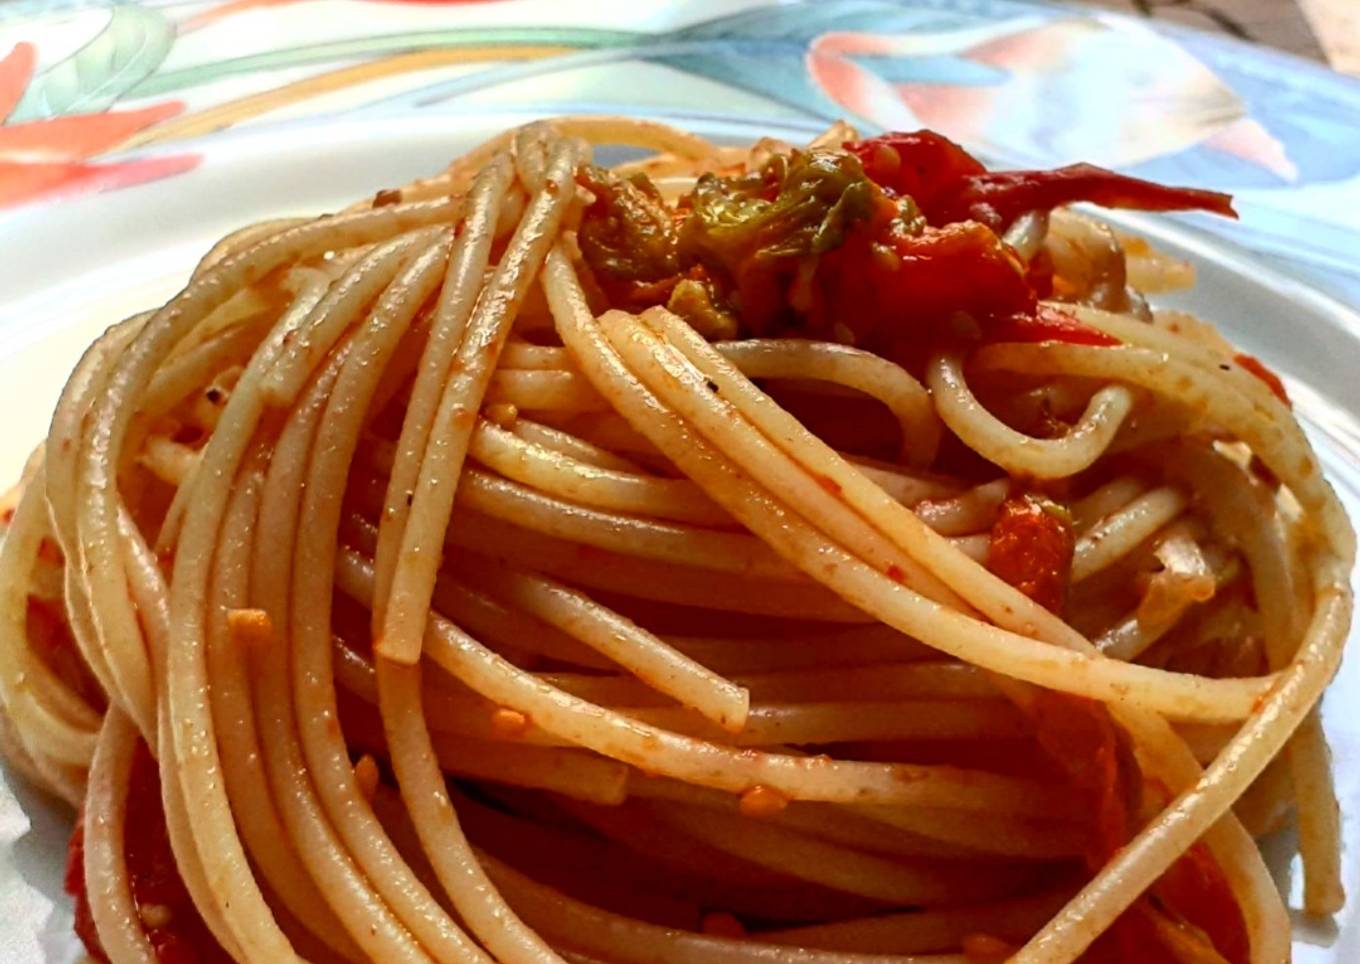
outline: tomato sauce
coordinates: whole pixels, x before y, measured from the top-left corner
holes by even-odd
[[[1048,690],[1038,690],[1028,710],[1039,744],[1076,790],[1089,800],[1094,821],[1085,857],[1090,872],[1097,872],[1113,858],[1139,830],[1136,819],[1145,783],[1127,739],[1102,703]],[[1169,926],[1181,929],[1188,939],[1203,941],[1231,964],[1246,964],[1250,956],[1245,922],[1222,870],[1204,846],[1197,843],[1183,856],[1091,946],[1082,959],[1087,964],[1175,964],[1178,959],[1164,944],[1158,930]],[[1075,541],[1063,511],[1034,496],[1019,494],[1005,500],[993,527],[987,566],[1000,577],[1055,613],[1063,610]]]
[[[61,681],[73,690],[90,706],[100,710],[106,705],[104,693],[86,665],[64,617],[54,604],[30,596],[27,601],[26,626],[29,644],[41,660]]]
[[[161,964],[229,964],[231,959],[219,945],[199,915],[179,873],[169,840],[161,799],[158,766],[143,743],[138,745],[131,769],[127,807],[125,854],[133,896],[147,937]],[[83,821],[78,821],[69,845],[65,889],[76,899],[75,930],[92,957],[103,962],[107,960],[99,941],[89,903],[84,872]]]
[[[1284,403],[1292,407],[1292,403],[1280,377],[1257,358],[1245,353],[1238,353],[1233,359],[1237,364],[1265,383],[1272,393]]]

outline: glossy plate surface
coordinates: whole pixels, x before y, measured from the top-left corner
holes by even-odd
[[[219,236],[236,227],[262,218],[331,210],[375,190],[438,170],[452,157],[528,115],[502,113],[302,123],[218,134],[198,167],[174,178],[64,204],[19,209],[4,221],[0,280],[0,479],[7,485],[43,434],[59,391],[81,351],[106,325],[165,300],[182,284],[196,260]],[[1194,290],[1170,302],[1213,320],[1231,340],[1284,374],[1298,411],[1353,519],[1360,511],[1360,315],[1221,241],[1164,219],[1133,217],[1118,220],[1197,265],[1200,281]],[[1297,920],[1295,960],[1301,964],[1360,961],[1360,660],[1347,659],[1324,704],[1346,834],[1345,879],[1352,901],[1333,923]],[[10,892],[15,871],[57,904],[42,943],[50,960],[78,958],[60,885],[70,813],[0,771],[0,838],[20,815],[4,784],[6,779],[34,827],[10,854],[0,847],[0,897]],[[817,128],[678,117],[675,122],[722,141],[743,142],[766,134],[806,140]],[[18,928],[31,926],[21,913],[0,917],[0,959],[35,960]],[[1297,907],[1299,883],[1291,842],[1284,833],[1268,844],[1272,864]]]

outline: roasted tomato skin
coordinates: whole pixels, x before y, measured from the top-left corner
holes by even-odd
[[[913,132],[893,132],[847,145],[847,149],[859,158],[870,178],[884,188],[899,195],[912,197],[926,214],[955,195],[968,178],[986,174],[985,166],[955,142],[933,131],[921,130]]]
[[[911,132],[894,132],[847,145],[847,149],[859,157],[870,177],[887,190],[912,197],[933,226],[973,219],[1001,232],[1019,216],[1030,211],[1048,211],[1071,203],[1088,202],[1109,208],[1154,211],[1203,210],[1235,219],[1230,195],[1199,189],[1167,186],[1120,174],[1091,164],[1075,164],[1052,170],[989,171],[958,144],[932,131]]]
[[[1230,218],[1236,218],[1230,196],[1213,191],[1167,186],[1119,174],[1090,164],[1075,164],[1066,167],[1044,171],[1007,171],[987,172],[966,178],[955,195],[932,213],[942,221],[970,218],[982,220],[1000,231],[1028,211],[1047,211],[1073,203],[1086,202],[1113,209],[1157,211],[1203,210]]]
[[[999,577],[1052,612],[1061,613],[1065,603],[1075,544],[1071,523],[1064,509],[1041,497],[1021,492],[1008,498],[1002,504],[991,531],[986,566]]]

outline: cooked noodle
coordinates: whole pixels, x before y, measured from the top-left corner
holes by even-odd
[[[1195,324],[1152,323],[1139,289],[1181,286],[1189,269],[1094,221],[1004,193],[1050,184],[1045,175],[967,175],[994,191],[980,207],[898,187],[907,147],[959,150],[926,134],[860,141],[842,124],[806,150],[765,141],[749,152],[625,118],[561,118],[498,136],[432,177],[323,218],[264,221],[222,239],[168,304],[108,329],[81,359],[9,508],[0,558],[0,749],[21,773],[83,810],[72,876],[81,938],[110,961],[283,960],[909,963],[1226,960],[1270,964],[1289,959],[1288,917],[1253,840],[1296,809],[1308,913],[1341,908],[1338,810],[1315,705],[1338,665],[1351,614],[1352,531],[1273,375]],[[1225,209],[1226,200],[1065,168],[1100,204]],[[811,188],[734,268],[742,230],[804,184]],[[968,257],[891,291],[916,258],[940,257],[946,235]],[[650,152],[609,172],[590,160],[604,144]],[[856,249],[883,216],[892,230]],[[1018,283],[1020,302],[988,301]]]

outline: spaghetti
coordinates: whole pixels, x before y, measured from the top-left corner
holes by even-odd
[[[43,445],[8,502],[0,561],[0,745],[13,767],[81,810],[68,873],[80,935],[95,956],[120,961],[868,962],[1287,961],[1289,920],[1253,840],[1296,811],[1309,913],[1340,908],[1338,813],[1315,705],[1337,666],[1350,617],[1353,535],[1275,376],[1198,322],[1150,310],[1142,293],[1184,285],[1189,269],[1063,205],[1232,211],[1226,196],[1154,185],[1083,165],[1051,172],[988,172],[958,146],[927,131],[862,140],[842,124],[804,148],[768,141],[740,150],[647,122],[567,117],[505,133],[431,177],[327,217],[263,222],[222,239],[168,304],[109,328],[74,369]],[[609,169],[591,159],[606,144],[646,155]]]

